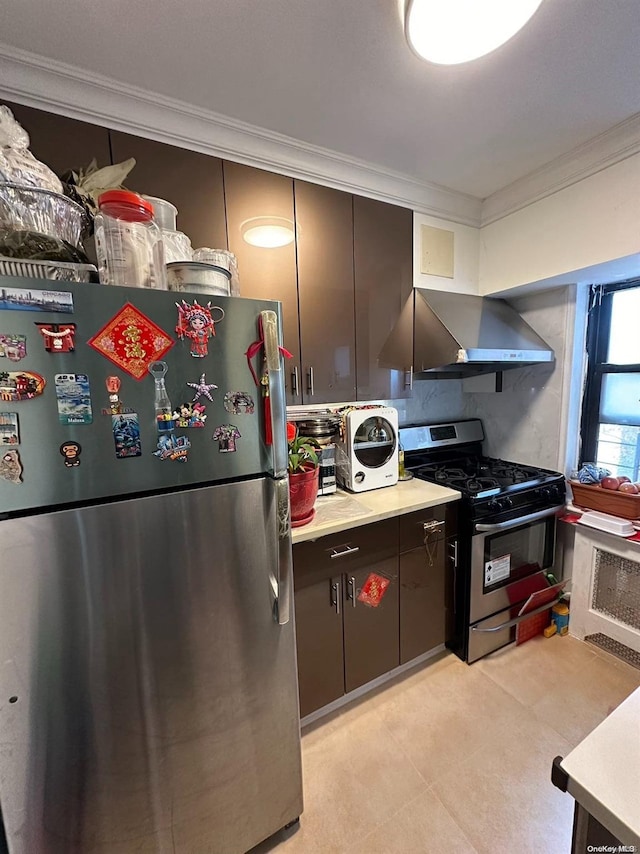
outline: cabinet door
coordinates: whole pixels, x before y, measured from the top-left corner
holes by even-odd
[[[237,257],[238,261],[241,295],[249,298],[280,300],[283,306],[284,345],[293,355],[293,359],[287,361],[286,380],[287,400],[289,404],[302,404],[301,389],[298,305],[296,270],[296,251],[294,238],[293,180],[284,176],[230,162],[223,163],[229,248]],[[270,223],[283,228],[291,228],[291,243],[274,247],[252,245],[245,239],[249,228]]]
[[[355,277],[357,394],[357,400],[395,399],[411,396],[409,373],[378,368],[378,357],[412,289],[413,214],[411,210],[354,195],[354,255]]]
[[[399,666],[398,557],[393,557],[347,572],[344,577],[344,638],[345,686],[347,693]],[[373,585],[378,578],[389,582],[382,596],[376,597]]]
[[[446,634],[445,537],[433,538],[428,549],[424,546],[401,554],[400,559],[400,659],[403,664],[445,642]]]
[[[305,404],[351,401],[356,396],[352,195],[336,190],[296,180],[294,186],[297,244],[297,253],[302,373],[302,397]]]
[[[30,135],[30,150],[37,159],[43,162],[59,175],[69,170],[87,166],[94,157],[100,167],[110,165],[109,132],[106,128],[17,104],[3,101],[12,111],[17,120]]]
[[[341,609],[342,605],[341,578],[337,576],[304,586],[298,586],[295,591],[296,637],[300,708],[300,713],[303,717],[344,695],[343,638]]]
[[[227,248],[222,171],[222,161],[218,158],[151,140],[111,130],[111,139],[113,162],[119,162],[133,156],[137,163],[126,182],[127,187],[137,192],[161,198],[175,205],[178,210],[177,228],[189,236],[194,247]]]

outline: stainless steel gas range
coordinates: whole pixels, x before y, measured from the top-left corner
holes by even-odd
[[[550,572],[558,579],[562,569],[556,565],[556,517],[564,508],[565,482],[562,474],[544,469],[482,456],[484,429],[479,419],[401,428],[399,434],[405,453],[405,465],[416,477],[461,491],[458,540],[451,545],[452,576],[454,609],[447,645],[462,659],[471,663],[515,640],[518,624],[525,618],[517,616],[530,594],[548,585],[546,574]]]

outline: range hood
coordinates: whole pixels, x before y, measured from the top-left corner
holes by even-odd
[[[540,363],[552,363],[555,357],[553,351],[507,302],[498,298],[490,298],[415,288],[377,359],[380,367],[413,372],[417,379],[455,378],[493,372]]]

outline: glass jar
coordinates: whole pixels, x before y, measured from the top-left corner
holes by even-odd
[[[99,212],[95,218],[95,234],[100,283],[112,285],[153,288],[167,290],[162,233],[154,219],[154,210],[152,204],[135,193],[123,190],[109,190],[99,197]]]
[[[203,247],[193,251],[193,260],[199,262],[213,265],[227,270],[231,275],[231,282],[230,295],[236,297],[240,297],[240,291],[237,260],[235,255],[229,251],[220,249],[214,249]]]

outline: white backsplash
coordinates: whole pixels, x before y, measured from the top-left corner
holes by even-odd
[[[464,399],[461,380],[414,380],[412,397],[405,400],[395,400],[385,401],[386,405],[395,407],[398,411],[400,426],[459,419],[463,417],[464,407]]]

